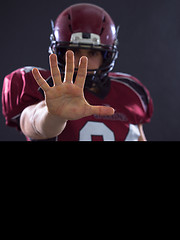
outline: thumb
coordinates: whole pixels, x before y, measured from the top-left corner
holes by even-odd
[[[104,116],[113,115],[115,111],[112,107],[106,106],[91,106],[92,114],[93,115],[97,115]]]

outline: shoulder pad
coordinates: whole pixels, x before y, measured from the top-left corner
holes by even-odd
[[[110,73],[109,75],[110,79],[116,81],[120,82],[124,84],[130,88],[138,94],[142,100],[146,109],[147,109],[150,99],[149,91],[146,88],[138,79],[131,75],[124,73],[119,72],[117,73]]]

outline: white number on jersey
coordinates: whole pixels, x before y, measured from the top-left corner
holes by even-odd
[[[92,141],[93,139],[93,137],[102,137],[100,138],[104,141],[115,141],[115,136],[112,130],[105,125],[104,123],[100,122],[96,122],[88,121],[83,127],[80,131],[79,135],[80,137],[79,141]],[[139,129],[137,125],[130,124],[129,127],[129,131],[125,141],[138,141],[138,139],[140,135]]]
[[[102,136],[103,140],[106,141],[115,141],[115,137],[113,132],[103,123],[99,122],[94,122],[88,121],[80,131],[80,141],[92,141],[92,137],[95,136]]]

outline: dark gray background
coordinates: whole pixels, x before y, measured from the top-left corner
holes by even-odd
[[[152,141],[165,141],[180,140],[180,129],[179,125],[180,119],[180,99],[179,95],[180,81],[180,0],[108,0],[90,1],[86,0],[86,2],[94,3],[104,8],[112,17],[116,25],[120,25],[119,40],[119,57],[114,70],[128,73],[133,75],[140,79],[143,84],[146,85],[150,92],[154,102],[154,114],[151,123],[145,125],[144,127],[147,138]],[[61,11],[70,5],[74,3],[84,2],[84,1],[63,0],[38,1],[13,1],[5,0],[0,9],[0,29],[1,33],[0,42],[0,54],[1,58],[0,67],[0,89],[2,89],[3,79],[5,75],[18,68],[31,65],[48,68],[48,55],[47,50],[49,45],[50,23],[50,19],[55,20]],[[25,140],[24,136],[15,129],[5,126],[4,117],[0,111],[0,140],[8,141],[11,140]]]

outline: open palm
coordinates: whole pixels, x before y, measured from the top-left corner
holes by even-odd
[[[85,98],[83,90],[87,72],[87,67],[88,61],[87,57],[81,57],[78,70],[76,79],[73,84],[74,66],[74,53],[69,50],[66,53],[66,58],[65,77],[63,83],[61,79],[61,75],[58,67],[57,58],[56,54],[50,54],[50,65],[51,73],[54,85],[53,87],[50,87],[47,82],[43,78],[37,68],[33,69],[33,75],[38,84],[43,90],[45,94],[45,98],[47,107],[49,112],[54,115],[58,116],[62,119],[67,120],[76,120],[87,116],[94,115],[111,115],[114,113],[114,109],[110,107],[102,106],[93,106],[88,103]]]

